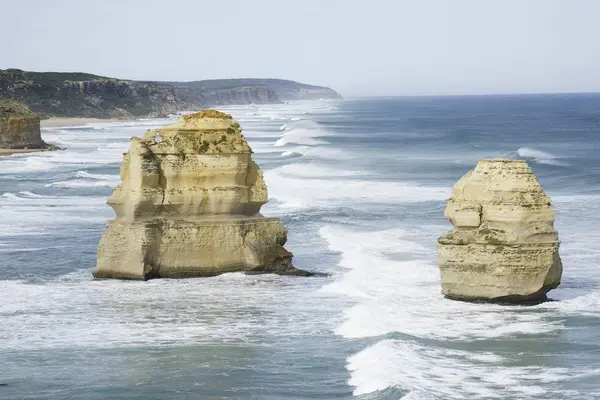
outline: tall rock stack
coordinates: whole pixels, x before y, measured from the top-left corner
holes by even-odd
[[[468,172],[455,185],[445,210],[445,216],[455,228],[438,239],[439,266],[441,274],[442,293],[449,298],[464,300],[479,300],[504,303],[534,303],[546,300],[546,293],[560,284],[562,269],[557,231],[553,227],[555,216],[551,203],[526,161],[518,160],[495,159],[479,161],[475,169]]]
[[[98,278],[146,279],[165,277],[173,278],[211,276],[227,272],[241,271],[301,275],[310,275],[291,266],[292,254],[284,249],[287,233],[277,218],[266,218],[260,214],[260,207],[267,202],[267,190],[262,173],[251,157],[252,151],[241,132],[241,126],[230,116],[213,109],[182,117],[178,123],[149,132],[142,138],[133,137],[121,167],[121,182],[107,201],[117,214],[116,219],[110,222],[99,243],[97,265],[92,275]]]
[[[5,149],[38,149],[53,148],[53,146],[48,145],[41,139],[40,126],[40,119],[38,115],[34,113],[24,104],[13,100],[5,99],[0,99],[0,148]]]

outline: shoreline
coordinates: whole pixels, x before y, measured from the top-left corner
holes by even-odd
[[[123,122],[138,121],[140,118],[97,118],[75,117],[52,117],[40,121],[40,128],[56,128],[65,127],[82,126],[93,123],[102,123]],[[58,148],[22,149],[0,148],[0,157],[7,156],[40,152],[59,150],[65,150]]]
[[[0,148],[0,157],[4,156],[8,156],[16,154],[22,154],[38,152],[53,151],[58,149],[40,148],[42,149],[14,149]]]
[[[106,123],[117,122],[134,121],[138,119],[127,119],[109,118],[105,119],[101,118],[94,118],[72,117],[52,117],[40,121],[40,128],[57,127],[65,127],[85,125],[92,123]]]
[[[94,123],[102,123],[125,122],[133,122],[148,119],[162,119],[169,120],[169,117],[149,116],[134,116],[126,118],[104,118],[82,117],[52,117],[40,120],[40,128],[46,128],[63,127],[82,126]],[[188,112],[179,111],[168,114],[171,115],[178,115],[179,117]]]

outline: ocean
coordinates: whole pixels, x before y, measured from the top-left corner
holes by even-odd
[[[313,278],[227,274],[212,278],[139,282],[92,279],[97,244],[107,221],[115,216],[105,202],[117,182],[120,163],[130,137],[175,120],[160,119],[43,129],[43,139],[68,150],[0,157],[0,399],[260,399],[270,400],[293,399],[420,400],[447,399],[600,399],[600,95],[570,95],[368,98],[218,107],[238,119],[264,173],[270,199],[262,214],[279,217],[289,230],[287,249],[293,252],[296,267],[328,274]],[[554,204],[564,270],[561,286],[548,294],[554,301],[528,307],[465,303],[442,298],[436,261],[436,239],[452,227],[442,216],[452,185],[480,159],[495,157],[527,159]]]

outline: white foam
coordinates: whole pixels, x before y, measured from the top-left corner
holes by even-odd
[[[574,206],[584,206],[587,208],[596,206],[600,199],[600,195],[591,194],[589,195],[583,195],[575,194],[563,195],[557,194],[559,195],[553,195],[551,196],[553,204],[560,203],[578,203]]]
[[[368,175],[369,173],[365,171],[338,169],[315,163],[303,163],[301,164],[295,163],[293,164],[288,164],[278,168],[277,172],[283,175],[293,178],[331,178],[352,177]]]
[[[77,178],[85,178],[83,179],[75,179],[52,182],[45,185],[45,187],[66,188],[83,188],[106,187],[115,187],[120,181],[119,175],[103,174],[95,174],[82,170],[73,173],[73,176]]]
[[[307,156],[324,160],[349,160],[358,158],[360,155],[347,152],[337,148],[322,146],[313,147],[309,146],[299,146],[287,151],[283,152],[281,156],[288,156],[294,154],[298,155]]]
[[[340,177],[339,173],[333,170],[328,174],[321,174],[323,179],[309,178],[296,178],[291,174],[287,173],[284,167],[264,172],[265,180],[269,188],[269,193],[271,197],[283,203],[284,207],[300,209],[314,207],[367,206],[368,204],[379,203],[391,204],[404,202],[439,201],[444,200],[450,195],[450,188],[421,186],[407,182],[392,182],[351,179],[325,179],[333,177]]]
[[[286,151],[282,153],[281,152],[281,157],[301,156],[304,154],[294,151]]]
[[[266,325],[272,335],[315,335],[328,324],[327,320],[321,324],[290,323],[290,317],[308,321],[325,313],[319,297],[309,298],[304,291],[297,291],[299,282],[290,277],[262,276],[249,276],[241,274],[227,274],[209,279],[159,280],[140,282],[107,280],[93,282],[90,272],[93,265],[86,268],[40,284],[15,281],[0,281],[0,292],[4,296],[0,306],[0,351],[15,351],[72,348],[121,348],[143,346],[189,346],[201,343],[223,343],[238,341],[261,344]],[[306,306],[305,310],[299,310],[292,317],[285,311],[294,308],[300,301]],[[272,293],[277,293],[281,298],[274,303]],[[236,307],[231,307],[232,298],[236,298]]]
[[[21,195],[29,197],[40,198],[44,198],[44,196],[37,194],[34,193],[29,191],[23,191],[18,193],[22,194]]]
[[[555,302],[551,302],[544,305],[544,308],[551,310],[553,309],[563,314],[581,316],[600,317],[600,288],[597,288],[594,292],[590,293],[584,292],[584,294],[573,298]]]
[[[9,248],[0,248],[0,253],[18,253],[23,252],[23,253],[39,251],[43,251],[61,248],[63,248],[67,246],[57,245],[53,245],[53,246],[31,247],[21,247],[17,248],[13,246]],[[7,246],[0,246],[1,247],[9,247]]]
[[[0,174],[5,174],[47,171],[62,168],[74,167],[88,164],[95,165],[102,165],[121,162],[122,158],[122,153],[127,149],[128,141],[131,135],[123,132],[122,128],[114,131],[108,130],[101,134],[71,127],[69,131],[58,130],[45,132],[44,139],[49,142],[59,144],[67,149],[48,152],[32,153],[23,154],[18,157],[3,157],[0,161]],[[143,134],[144,126],[134,126],[135,134]]]
[[[548,394],[548,386],[543,383],[550,380],[566,381],[586,371],[571,368],[548,368],[530,363],[525,367],[516,367],[514,360],[506,360],[504,355],[489,351],[460,351],[420,342],[421,340],[468,343],[493,339],[505,340],[530,336],[551,335],[565,330],[564,321],[556,316],[556,311],[581,315],[582,309],[590,315],[600,316],[600,296],[596,294],[577,298],[564,302],[547,303],[531,307],[515,307],[486,304],[463,303],[446,299],[440,294],[439,273],[436,264],[436,238],[449,227],[433,225],[406,225],[400,228],[375,231],[330,224],[321,228],[319,232],[328,243],[331,250],[340,254],[342,270],[333,282],[323,287],[322,291],[354,298],[355,304],[344,311],[344,322],[336,329],[336,333],[347,338],[375,338],[391,333],[403,335],[406,339],[380,341],[350,358],[348,367],[351,372],[350,384],[356,387],[354,394],[359,395],[395,386],[411,391],[413,397],[420,399],[429,394],[435,398],[502,398]],[[518,359],[522,356],[511,352]]]
[[[488,399],[525,398],[571,398],[570,391],[558,389],[556,383],[563,383],[586,376],[600,376],[600,369],[547,367],[543,365],[535,365],[519,366],[491,352],[471,352],[421,345],[414,341],[383,340],[348,359],[348,368],[351,372],[350,384],[355,387],[354,395],[361,395],[394,386],[410,391],[411,399]]]
[[[25,191],[17,193],[5,193],[0,196],[0,212],[3,216],[3,222],[0,226],[0,237],[12,237],[51,234],[64,225],[97,223],[107,221],[112,215],[112,210],[105,203],[105,197],[91,196],[44,196]]]
[[[518,156],[528,159],[532,159],[536,162],[543,164],[547,164],[559,166],[567,166],[568,164],[564,162],[559,161],[557,156],[551,153],[527,147],[522,147],[517,150]]]
[[[289,118],[276,114],[274,115],[272,115],[268,118],[271,120],[286,120]]]
[[[451,301],[441,297],[439,285],[439,274],[436,264],[436,237],[444,231],[444,227],[427,227],[409,226],[411,228],[371,232],[355,231],[342,226],[328,225],[320,229],[320,233],[327,241],[331,250],[341,253],[340,266],[349,269],[335,282],[324,287],[325,291],[344,294],[364,299],[345,312],[346,320],[336,331],[346,337],[365,337],[382,335],[391,332],[400,332],[408,335],[434,339],[478,339],[547,333],[562,329],[561,321],[548,320],[548,315],[538,311],[543,305],[524,309],[497,305],[475,304]],[[439,329],[440,324],[449,318],[457,322]],[[407,257],[412,259],[399,261]]]
[[[53,182],[45,185],[45,187],[66,188],[66,189],[73,188],[84,188],[103,187],[107,187],[111,188],[116,186],[118,183],[118,181],[110,180],[91,180],[73,179],[75,180],[61,181]]]
[[[328,143],[322,138],[333,134],[316,122],[308,120],[301,120],[303,121],[290,122],[282,134],[280,139],[275,142],[275,146],[284,146],[288,144],[296,144],[308,146],[314,146]]]
[[[99,180],[108,180],[117,181],[120,179],[119,175],[101,174],[96,174],[90,173],[86,171],[77,171],[75,174],[76,177],[86,178],[90,179]]]
[[[17,200],[19,199],[19,197],[13,193],[7,192],[2,194],[2,197],[6,199]]]
[[[308,146],[314,146],[322,144],[326,144],[327,142],[318,138],[325,135],[321,132],[317,132],[309,130],[301,129],[291,129],[284,134],[280,139],[275,142],[274,146],[284,146],[288,144],[298,144]]]

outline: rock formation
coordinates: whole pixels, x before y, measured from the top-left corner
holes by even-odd
[[[54,147],[45,143],[41,138],[40,127],[40,119],[38,115],[34,113],[25,105],[17,101],[5,99],[0,99],[0,148],[7,149],[52,149]]]
[[[124,156],[120,174],[122,181],[107,201],[118,215],[109,224],[99,243],[97,265],[92,275],[98,278],[145,279],[164,277],[188,277],[211,276],[227,272],[241,271],[299,275],[311,275],[292,266],[292,254],[284,249],[287,232],[277,218],[266,218],[260,214],[260,207],[267,202],[267,190],[262,173],[251,157],[252,151],[241,132],[241,127],[231,116],[214,110],[207,110],[195,114],[183,116],[178,123],[149,132],[142,138],[132,137],[129,150]]]
[[[468,172],[455,185],[445,210],[445,217],[454,225],[454,229],[438,239],[439,266],[441,274],[442,293],[447,297],[463,300],[480,300],[504,303],[534,303],[546,300],[546,293],[560,284],[562,266],[559,251],[558,235],[553,226],[555,215],[550,202],[526,161],[518,160],[495,159],[479,161],[475,169]]]

